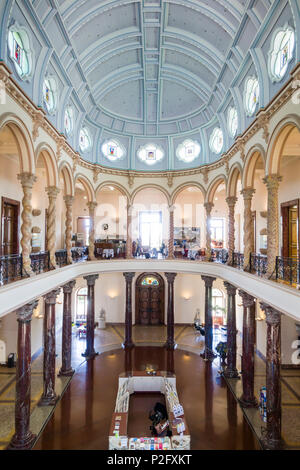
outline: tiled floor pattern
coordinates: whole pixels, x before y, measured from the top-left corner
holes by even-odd
[[[287,448],[300,449],[300,370],[282,370],[282,434]],[[15,369],[0,367],[0,449],[5,449],[14,432]],[[36,435],[40,434],[54,410],[54,406],[40,407],[36,405],[42,393],[42,385],[43,355],[41,354],[32,362],[31,405],[31,421],[30,428]],[[100,353],[113,349],[120,348],[124,337],[124,325],[107,325],[105,330],[95,330],[95,349]],[[175,338],[178,348],[199,354],[204,345],[204,337],[194,331],[193,327],[186,325],[175,325]],[[135,325],[133,329],[133,342],[138,345],[161,345],[165,343],[167,334],[166,326],[143,326]],[[75,370],[86,360],[80,355],[85,351],[86,339],[80,339],[74,334],[72,344],[72,365]],[[260,387],[265,384],[265,364],[261,358],[256,355],[255,360],[255,391],[258,399]],[[265,426],[257,409],[249,409],[244,411],[247,418],[256,435],[261,438],[261,428]],[[228,383],[235,396],[239,397],[242,393],[242,380],[229,380]],[[56,378],[56,393],[61,396],[69,382],[70,378]],[[58,373],[61,363],[61,333],[58,333],[56,347],[57,357],[56,364]],[[237,366],[240,371],[241,347],[241,342],[239,337],[238,344]],[[214,348],[220,340],[225,340],[216,329],[214,337]],[[219,365],[219,357],[215,360]]]

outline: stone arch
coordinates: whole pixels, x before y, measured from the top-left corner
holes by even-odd
[[[95,192],[90,182],[87,177],[81,174],[77,174],[75,177],[74,186],[74,188],[77,180],[82,183],[87,193],[88,201],[89,202],[95,202],[96,200],[95,196]]]
[[[171,200],[170,195],[166,189],[159,185],[153,184],[146,184],[141,186],[140,186],[134,190],[134,191],[131,195],[130,199],[130,203],[133,204],[134,202],[134,200],[137,194],[144,189],[155,189],[163,193],[165,196],[167,200],[168,205],[171,205]]]
[[[194,187],[198,188],[201,192],[203,197],[203,201],[204,199],[205,201],[206,193],[203,187],[200,183],[192,181],[193,182],[184,183],[177,187],[173,192],[171,196],[171,204],[174,205],[177,197],[183,190],[189,187]]]
[[[283,149],[288,138],[292,131],[296,128],[300,131],[300,117],[296,115],[290,115],[281,121],[280,121],[274,130],[272,135],[270,141],[267,152],[266,167],[266,175],[277,174],[279,173],[280,164],[280,160],[282,153]]]
[[[74,180],[71,167],[70,166],[68,162],[62,162],[60,166],[58,171],[59,175],[62,174],[63,179],[64,183],[65,195],[72,196],[74,196],[75,192],[74,184]]]
[[[266,158],[264,149],[261,145],[257,144],[250,149],[246,157],[243,171],[242,180],[242,185],[243,189],[249,188],[253,188],[254,184],[255,169],[257,161],[261,159],[265,167]]]
[[[100,183],[95,191],[95,196],[97,197],[98,192],[104,187],[107,186],[111,186],[118,190],[122,193],[122,195],[126,197],[128,202],[130,200],[130,196],[126,188],[120,184],[112,181],[106,181],[101,183]]]
[[[59,183],[57,162],[54,151],[47,143],[41,143],[37,148],[35,153],[35,157],[36,167],[37,165],[38,159],[42,157],[45,165],[47,177],[47,186],[50,187],[54,186],[58,187]]]
[[[231,168],[229,173],[227,185],[227,197],[236,197],[237,195],[237,185],[239,177],[242,179],[242,168],[241,166],[237,161]]]
[[[34,148],[32,140],[31,135],[27,127],[15,114],[9,113],[4,113],[0,118],[0,130],[7,126],[10,130],[14,136],[18,151],[19,157],[20,169],[20,173],[30,173],[35,174],[35,167]]]
[[[217,176],[216,176],[214,180],[211,182],[209,186],[206,194],[206,198],[205,202],[208,202],[213,203],[214,196],[217,188],[221,183],[225,183],[225,190],[227,186],[227,181],[225,175],[221,174]]]

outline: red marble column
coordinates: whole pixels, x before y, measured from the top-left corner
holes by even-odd
[[[263,447],[266,449],[280,449],[282,444],[281,435],[281,416],[282,412],[281,405],[281,383],[280,379],[281,357],[281,313],[272,307],[261,302],[261,307],[266,313],[267,333],[266,374],[267,413],[267,426],[266,433],[262,441]]]
[[[257,401],[254,395],[254,356],[255,334],[255,298],[243,291],[239,290],[239,295],[241,296],[243,304],[243,342],[242,365],[242,376],[243,394],[239,401],[243,407],[257,407]]]
[[[133,375],[132,374],[133,367],[132,366],[132,348],[126,348],[125,351],[124,365],[125,373],[129,376]]]
[[[130,348],[134,347],[134,344],[132,340],[132,281],[136,273],[132,272],[124,272],[123,275],[125,277],[126,285],[126,294],[125,327],[125,337],[123,345],[124,348]]]
[[[43,373],[43,393],[38,405],[43,406],[55,405],[59,397],[55,392],[55,367],[56,357],[55,342],[56,338],[55,325],[55,313],[56,299],[60,292],[60,288],[50,292],[44,296],[45,302],[44,327],[44,350]]]
[[[167,355],[166,360],[166,370],[168,374],[172,375],[175,373],[174,356],[174,349],[167,349],[166,352]]]
[[[205,347],[204,351],[201,355],[205,360],[209,361],[213,361],[216,356],[213,350],[213,330],[212,307],[212,288],[213,282],[217,279],[209,276],[200,276],[205,283]]]
[[[18,337],[17,350],[18,352],[16,374],[16,389],[15,412],[15,432],[9,444],[8,449],[22,450],[31,448],[36,437],[29,429],[30,419],[31,380],[31,320],[33,311],[37,306],[39,300],[35,300],[17,310],[18,332]]]
[[[175,273],[165,273],[168,283],[168,297],[167,320],[167,340],[165,346],[168,349],[174,349],[176,345],[174,337],[174,281],[177,274]]]
[[[64,299],[63,308],[63,315],[62,338],[62,365],[60,370],[58,376],[71,376],[75,373],[71,366],[71,358],[72,336],[72,291],[77,281],[73,280],[63,286]]]
[[[227,282],[223,282],[227,292],[227,366],[224,371],[223,375],[228,378],[240,378],[236,367],[236,337],[237,333],[236,324],[236,292],[237,288],[229,283]]]
[[[88,287],[87,310],[87,314],[86,337],[86,351],[81,355],[84,357],[91,358],[99,354],[94,350],[94,340],[95,318],[95,282],[99,277],[98,273],[97,275],[92,275],[84,276],[84,278],[87,282]]]

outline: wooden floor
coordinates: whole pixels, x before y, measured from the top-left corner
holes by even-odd
[[[82,364],[76,373],[36,444],[34,450],[43,449],[47,450],[56,449],[101,449],[106,450],[108,446],[108,435],[118,387],[118,375],[124,371],[125,363],[125,356],[124,351],[119,349],[102,354]],[[174,354],[174,362],[178,393],[184,408],[187,421],[190,430],[192,449],[214,450],[219,449],[243,449],[248,450],[259,449],[258,443],[245,419],[239,406],[223,380],[218,375],[217,366],[203,361],[197,354],[176,350]],[[133,349],[132,369],[137,370],[144,370],[146,365],[150,363],[157,369],[166,370],[166,354],[164,349],[160,347],[137,347]],[[150,403],[145,403],[146,415]],[[137,405],[137,411],[141,405],[140,401]]]

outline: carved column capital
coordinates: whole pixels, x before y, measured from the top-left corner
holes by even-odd
[[[281,320],[281,317],[282,313],[276,309],[269,305],[263,302],[261,302],[260,305],[261,309],[265,312],[266,316],[266,323],[272,325],[279,325]]]
[[[210,214],[214,206],[215,205],[211,202],[207,202],[203,204],[205,205],[204,206],[206,210],[207,215],[211,215]]]
[[[256,299],[252,296],[244,291],[240,290],[238,292],[241,298],[242,298],[243,306],[244,307],[246,308],[251,307],[256,304],[255,303]]]
[[[173,213],[175,210],[175,206],[176,205],[172,204],[168,206],[168,209],[170,213]]]
[[[238,198],[234,196],[229,196],[231,197],[227,197],[226,200],[227,203],[229,207],[235,207],[236,201],[237,203]]]
[[[60,191],[60,189],[55,186],[49,186],[51,187],[47,187],[45,190],[48,195],[49,199],[50,198],[56,199]]]
[[[20,181],[23,188],[32,188],[34,183],[37,181],[37,177],[33,174],[28,172],[24,172],[17,175],[19,181]]]
[[[76,280],[73,280],[71,281],[66,284],[62,286],[63,292],[65,294],[71,294],[76,284]]]
[[[165,275],[169,284],[173,284],[176,276],[177,276],[177,273],[172,273],[166,272]]]
[[[226,289],[228,295],[236,295],[237,287],[234,286],[228,282],[225,281],[223,284]]]
[[[135,272],[123,272],[123,275],[126,281],[126,283],[131,283],[135,275]]]
[[[87,285],[90,286],[94,286],[96,281],[99,277],[98,273],[93,275],[89,275],[82,277],[87,281]]]
[[[216,279],[216,278],[209,276],[202,275],[201,277],[202,279],[205,283],[205,287],[212,287],[213,283]]]
[[[282,176],[281,176],[277,174],[273,174],[269,175],[264,178],[263,177],[263,182],[266,184],[268,191],[277,191],[279,187],[279,185],[282,180]]]
[[[33,310],[37,307],[38,303],[38,299],[35,300],[21,307],[16,311],[17,319],[18,322],[25,323],[30,322],[32,318]]]
[[[96,209],[97,205],[98,205],[97,202],[96,202],[91,201],[87,203],[87,206],[90,212],[90,214],[93,214],[95,209]]]
[[[133,210],[133,204],[127,204],[127,214],[130,218],[132,216]]]
[[[60,288],[58,288],[44,295],[44,299],[46,304],[56,304],[56,301],[57,297],[60,293]]]
[[[241,195],[243,196],[245,202],[246,200],[251,201],[256,190],[252,188],[246,188],[241,191]]]
[[[68,195],[64,196],[63,198],[65,202],[66,206],[72,206],[74,201],[74,196]]]

